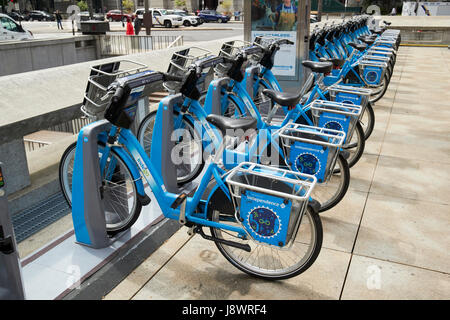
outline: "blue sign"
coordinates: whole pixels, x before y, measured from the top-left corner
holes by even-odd
[[[247,190],[246,193],[241,195],[240,212],[241,217],[243,220],[243,224],[248,233],[256,240],[267,244],[281,247],[286,245],[286,239],[291,213],[292,203],[290,200],[286,201],[282,198]]]
[[[290,147],[290,153],[289,158],[292,169],[302,173],[316,176],[316,177],[320,183],[324,180],[326,170],[329,151],[329,148],[320,145],[297,141]]]

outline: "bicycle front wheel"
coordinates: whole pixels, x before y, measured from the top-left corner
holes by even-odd
[[[253,240],[245,240],[238,238],[236,234],[216,228],[211,228],[211,232],[214,237],[244,244],[248,244],[251,248],[251,253],[219,242],[215,242],[220,252],[233,266],[246,273],[256,277],[271,280],[278,280],[290,278],[298,275],[305,271],[313,264],[321,250],[323,235],[322,225],[319,216],[309,205],[302,219],[296,236],[291,247],[287,249],[280,249],[262,244]],[[213,211],[211,217],[213,221],[237,225],[239,225],[233,217],[227,216],[222,219],[219,211]]]
[[[341,148],[349,152],[350,156],[346,159],[350,168],[351,168],[358,162],[362,155],[364,151],[365,147],[365,142],[364,131],[359,121],[356,125],[351,141],[347,141],[347,143]]]
[[[325,182],[316,184],[311,195],[312,198],[318,201],[321,205],[319,212],[323,212],[328,210],[332,208],[338,204],[344,197],[348,189],[350,181],[350,170],[347,162],[343,156],[340,153],[337,158],[336,163],[330,178]]]
[[[359,121],[362,127],[364,132],[364,137],[366,141],[371,135],[373,131],[375,124],[375,114],[373,108],[372,103],[368,102],[363,114],[362,115]]]
[[[187,117],[183,117],[180,128],[175,128],[174,132],[170,133],[175,140],[176,149],[178,158],[176,166],[177,174],[177,181],[180,185],[188,183],[194,180],[202,171],[204,167],[204,163],[202,151],[202,143],[201,134],[196,131],[194,125]],[[150,157],[151,153],[151,147],[153,134],[153,130],[156,119],[157,111],[153,111],[144,118],[139,127],[137,136],[138,140],[143,147],[147,155]],[[180,114],[174,111],[174,118],[176,119]]]
[[[105,215],[107,234],[114,235],[131,227],[139,217],[142,207],[137,195],[137,189],[136,184],[130,171],[123,161],[122,161],[115,151],[111,151],[106,162],[105,168],[101,174],[103,178],[103,195],[105,199]],[[72,181],[76,148],[76,143],[72,143],[66,150],[62,157],[59,168],[59,177],[61,190],[66,200],[70,207],[72,206]],[[104,144],[98,143],[99,153],[99,158],[101,158],[104,148]]]

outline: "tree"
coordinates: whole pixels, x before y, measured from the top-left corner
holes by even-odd
[[[129,13],[133,11],[134,5],[134,4],[132,0],[123,0],[122,3],[122,4],[124,11],[128,12]]]
[[[88,11],[88,5],[86,1],[82,0],[78,2],[77,1],[77,5],[80,9],[80,11]]]
[[[186,7],[186,1],[184,0],[175,0],[175,6],[179,8],[183,8]]]

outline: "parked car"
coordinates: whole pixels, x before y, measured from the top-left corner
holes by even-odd
[[[55,21],[55,16],[49,13],[48,12],[35,10],[36,11],[31,11],[29,14],[29,20],[33,21],[37,20],[38,21]]]
[[[199,17],[205,22],[212,22],[227,23],[229,20],[230,22],[230,17],[216,12],[215,10],[203,10],[198,13],[198,17]]]
[[[90,17],[90,16],[88,11],[84,11],[82,12],[81,12],[77,15],[80,17],[80,21],[88,21]],[[102,21],[106,20],[105,19],[105,15],[101,13],[94,13],[93,16],[93,20]]]
[[[126,22],[129,18],[132,21],[134,21],[135,16],[133,14],[129,14],[121,11],[122,10],[111,10],[107,12],[106,17],[110,22],[117,21],[122,21]]]
[[[195,27],[200,25],[203,23],[201,19],[198,16],[192,15],[187,14],[185,11],[179,10],[168,10],[168,13],[173,15],[177,15],[182,17],[182,21],[184,26],[195,26]]]
[[[0,14],[0,41],[13,40],[29,40],[33,39],[33,34],[29,31],[25,30],[22,26],[18,24],[10,17],[4,14]]]
[[[27,21],[29,20],[29,16],[27,16],[18,12],[14,11],[11,12],[6,14],[9,16],[14,20],[17,21]]]
[[[183,20],[181,16],[173,14],[171,14],[165,9],[152,8],[148,10],[152,13],[152,26],[163,26],[167,28],[178,27],[183,25]],[[135,11],[135,16],[143,21],[143,15],[146,9],[140,8]]]

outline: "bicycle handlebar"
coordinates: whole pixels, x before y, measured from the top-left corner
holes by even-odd
[[[180,76],[173,75],[168,73],[163,73],[164,82],[165,81],[171,81],[178,82],[182,82],[184,81],[184,77]]]

